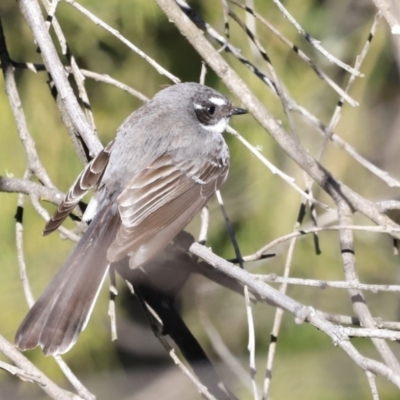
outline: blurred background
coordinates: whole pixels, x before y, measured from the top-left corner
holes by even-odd
[[[134,299],[119,279],[117,303],[118,341],[111,343],[107,287],[101,294],[88,327],[64,359],[83,382],[100,399],[118,398],[123,399],[196,399],[200,397],[190,382],[175,366],[153,335]],[[345,103],[340,123],[334,131],[364,157],[399,179],[400,88],[399,84],[400,38],[392,36],[386,22],[382,19],[361,70],[365,77],[357,79],[349,94],[361,104],[356,109]],[[371,397],[364,373],[323,334],[307,324],[296,325],[292,315],[285,315],[278,343],[270,395],[274,399],[359,399]],[[233,137],[225,135],[231,151],[231,172],[222,194],[243,255],[251,254],[272,240],[292,231],[298,215],[301,198],[290,186],[268,170]],[[225,344],[244,371],[248,371],[247,324],[243,298],[203,278],[193,276],[185,286],[179,302],[185,321],[212,360],[225,383],[241,399],[252,399],[248,377],[221,362],[204,325],[215,326]],[[82,1],[83,5],[183,81],[199,81],[202,60],[152,0]],[[81,68],[112,76],[150,97],[170,82],[124,45],[65,2],[60,2],[56,14],[72,52]],[[47,73],[16,70],[17,83],[29,129],[41,160],[59,190],[66,191],[82,168],[47,86]],[[307,32],[319,40],[327,50],[346,63],[353,65],[368,37],[377,10],[371,1],[287,0],[284,5]],[[286,46],[257,22],[257,33],[284,85],[294,99],[327,125],[340,97]],[[0,333],[12,342],[17,328],[28,310],[19,277],[15,239],[16,194],[0,193]],[[44,225],[27,198],[24,217],[24,247],[28,272],[34,295],[38,297],[74,246],[56,233],[45,238],[40,235]],[[355,231],[358,274],[363,283],[394,284],[399,282],[398,256],[394,255],[390,236]],[[321,255],[316,255],[312,237],[308,236],[297,242],[291,276],[327,280],[344,280],[337,232],[320,233]],[[117,128],[130,113],[141,105],[140,101],[115,87],[87,79],[86,84],[100,140],[104,145],[114,138]],[[396,199],[400,194],[367,171],[338,147],[330,142],[322,159],[323,166],[358,193],[371,200]],[[26,156],[19,138],[1,78],[0,113],[0,175],[22,178],[26,165]],[[29,29],[14,0],[1,0],[0,13],[9,51],[13,61],[42,63]],[[249,115],[232,121],[232,125],[270,161],[305,187],[303,172]],[[341,87],[345,87],[349,75],[323,57],[302,38],[271,2],[254,0],[255,9],[296,45],[305,52]],[[301,302],[331,313],[353,315],[351,303],[346,291],[305,287],[289,287],[288,294]],[[264,378],[267,352],[275,309],[258,303],[254,308],[257,357],[257,382],[261,386]],[[259,79],[230,54],[221,53],[271,112],[287,126],[281,103]],[[218,205],[214,198],[210,204],[211,221],[208,244],[214,252],[226,258],[234,258],[234,252]],[[41,399],[46,397],[40,389],[0,370],[0,399]],[[373,315],[391,321],[399,321],[399,300],[397,294],[365,293]],[[224,25],[221,3],[211,0],[189,2],[192,8],[223,35]],[[230,41],[260,70],[267,74],[267,66],[232,19]],[[302,144],[315,157],[322,138],[316,128],[295,113],[293,117]],[[282,274],[287,248],[286,244],[274,249],[277,257],[245,265],[250,272]],[[60,385],[69,387],[54,361],[35,350],[26,354],[35,364]],[[398,399],[399,391],[379,376],[377,382],[382,400]],[[355,339],[354,343],[364,355],[379,358],[369,340]],[[205,83],[219,90],[240,105],[210,70]],[[331,205],[331,200],[315,186],[315,197]],[[200,223],[196,219],[188,229],[197,236]],[[364,217],[356,216],[356,223],[368,223]],[[244,12],[232,6],[239,16],[245,20]],[[392,343],[395,353],[399,354],[398,344]],[[56,208],[45,203],[50,213]]]

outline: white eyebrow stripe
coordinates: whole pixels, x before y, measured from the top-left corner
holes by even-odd
[[[226,99],[225,101],[223,98],[214,97],[212,97],[208,100],[218,106],[227,105]]]

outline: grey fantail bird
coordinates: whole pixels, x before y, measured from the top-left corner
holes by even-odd
[[[222,135],[226,128],[231,116],[246,113],[244,109],[234,107],[226,97],[211,88],[195,83],[182,83],[163,89],[153,99],[131,114],[118,129],[116,139],[108,144],[86,167],[69,190],[54,215],[45,226],[44,235],[57,229],[87,192],[95,186],[95,192],[84,214],[84,220],[92,222],[60,270],[26,316],[16,335],[16,345],[22,350],[30,349],[40,345],[46,355],[65,353],[71,348],[87,323],[110,264],[128,256],[130,268],[137,268],[155,257],[192,219],[226,180],[229,167],[229,151]]]

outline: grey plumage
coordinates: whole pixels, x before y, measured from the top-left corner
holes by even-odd
[[[86,212],[85,218],[93,221],[59,272],[25,318],[16,335],[16,345],[23,350],[41,345],[45,354],[60,354],[68,351],[86,325],[110,263],[116,262],[129,255],[131,268],[139,267],[157,255],[201,209],[215,192],[226,180],[229,168],[229,152],[222,133],[232,115],[245,113],[244,109],[234,108],[227,98],[214,90],[205,86],[193,83],[185,83],[168,87],[160,92],[149,102],[130,115],[119,128],[116,139],[112,142],[89,163],[68,192],[63,202],[45,228],[44,235],[58,228],[80,200],[90,188],[95,187],[95,192]]]

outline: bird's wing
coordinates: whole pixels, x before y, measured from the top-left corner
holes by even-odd
[[[83,197],[87,194],[88,191],[98,183],[108,164],[114,141],[112,141],[88,163],[83,171],[82,171],[66,194],[65,197],[50,220],[47,222],[43,231],[43,235],[49,234],[56,230],[64,221]]]
[[[110,247],[107,254],[109,261],[114,262],[129,254],[131,267],[137,267],[149,260],[165,247],[201,209],[207,201],[224,182],[228,174],[229,164],[221,160],[215,161],[205,159],[201,163],[190,160],[182,161],[176,161],[169,155],[165,154],[132,179],[118,198],[118,206],[122,223],[115,240]]]

